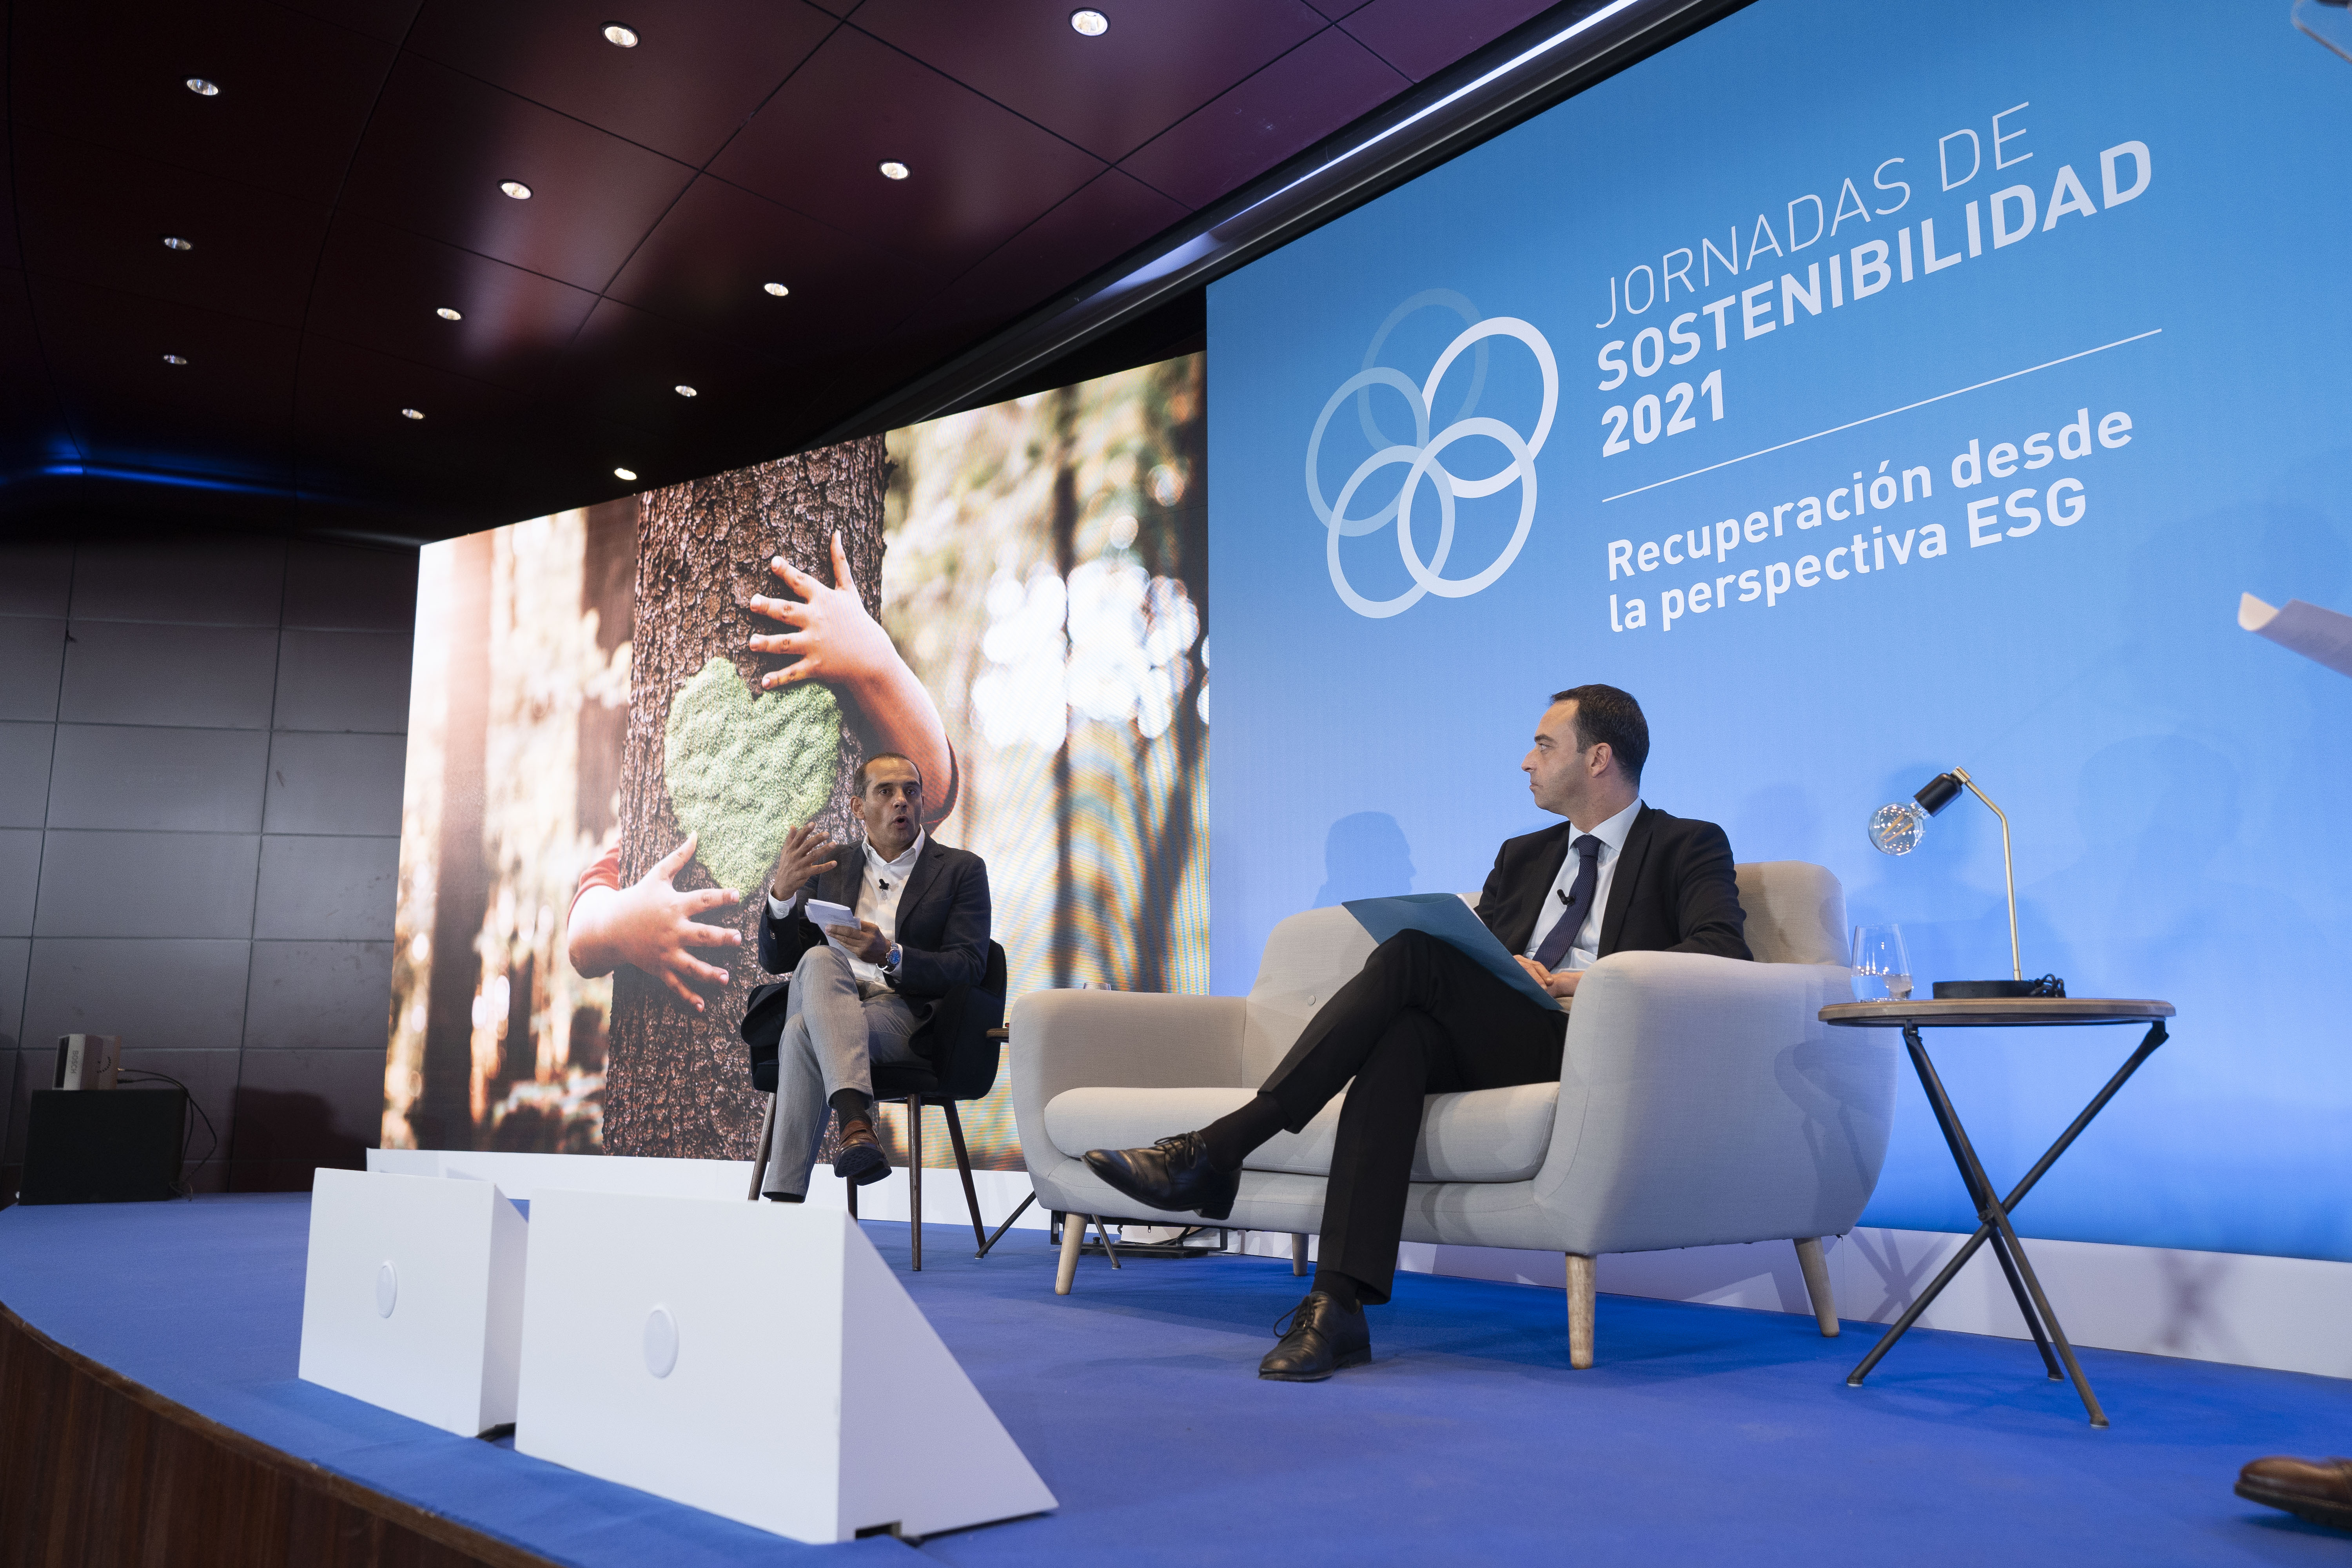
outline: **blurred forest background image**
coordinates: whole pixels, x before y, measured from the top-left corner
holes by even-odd
[[[541,518],[425,548],[421,557],[409,749],[406,761],[383,1146],[598,1152],[612,979],[581,977],[563,957],[563,921],[580,874],[615,828],[621,742],[626,721],[637,505],[632,500]]]
[[[820,454],[428,547],[421,574],[383,1126],[383,1145],[749,1157],[759,1112],[734,1033],[741,993],[762,979],[749,941],[757,900],[709,918],[745,932],[742,949],[702,951],[735,973],[698,1016],[625,966],[615,977],[583,978],[566,959],[565,918],[583,870],[620,842],[624,881],[644,875],[674,827],[667,796],[632,750],[637,785],[622,788],[634,687],[639,729],[669,700],[630,664],[643,583],[639,549],[677,550],[646,521],[726,507],[727,532],[761,534],[778,486],[744,480]],[[1204,377],[1198,354],[889,433],[877,593],[861,563],[862,595],[940,712],[961,775],[955,808],[932,832],[986,858],[1012,992],[1086,984],[1139,990],[1204,991],[1208,961],[1206,768],[1208,741]],[[1003,1066],[995,1089],[964,1115],[976,1165],[1020,1168]],[[677,879],[679,889],[716,885],[698,858]],[[892,1119],[885,1138],[903,1163],[904,1130]],[[844,716],[845,774],[857,744]],[[949,1163],[935,1127],[926,1155]],[[627,1016],[614,1039],[616,987]],[[871,561],[850,530],[853,563]]]

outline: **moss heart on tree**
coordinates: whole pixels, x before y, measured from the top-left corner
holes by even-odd
[[[722,886],[750,893],[762,885],[781,851],[786,832],[820,813],[830,799],[840,754],[840,709],[831,690],[811,680],[773,692],[755,693],[746,687],[729,658],[714,656],[672,699],[665,730],[664,774],[675,815],[683,828],[698,836],[698,857]]]

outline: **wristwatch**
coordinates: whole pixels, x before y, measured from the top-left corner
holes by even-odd
[[[890,948],[881,967],[883,973],[895,980],[903,958],[903,945],[894,942]]]

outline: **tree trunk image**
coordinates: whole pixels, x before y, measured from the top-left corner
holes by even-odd
[[[829,541],[839,531],[859,599],[878,618],[887,457],[877,436],[651,492],[644,497],[639,526],[628,727],[622,769],[622,881],[634,884],[687,836],[665,774],[672,701],[715,658],[729,661],[750,692],[760,676],[792,661],[786,657],[749,652],[748,638],[784,629],[745,607],[751,595],[786,596],[769,563],[776,554],[827,584],[834,580]],[[655,980],[627,965],[615,972],[603,1146],[613,1154],[740,1159],[752,1155],[763,1101],[750,1082],[745,1049],[736,1032],[751,989],[768,979],[757,963],[756,938],[765,873],[740,885],[741,905],[711,915],[742,934],[741,948],[699,950],[731,972],[726,987],[705,992],[706,1011],[696,1014]],[[835,841],[851,838],[850,777],[863,756],[854,706],[843,700],[831,795],[816,818]],[[676,880],[681,889],[720,886],[699,852]]]

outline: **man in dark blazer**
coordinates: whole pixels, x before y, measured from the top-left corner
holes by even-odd
[[[843,1133],[835,1174],[864,1185],[886,1177],[888,1164],[875,1131],[871,1065],[919,1060],[914,1037],[947,991],[984,978],[992,911],[985,865],[979,856],[931,841],[922,827],[922,777],[913,762],[898,754],[869,757],[852,777],[864,840],[843,855],[810,824],[789,832],[771,881],[757,947],[764,969],[793,976],[779,1047],[777,1100],[763,1190],[772,1200],[801,1202],[829,1111],[839,1114]],[[819,927],[807,915],[811,899],[850,908],[857,921]]]
[[[1279,1131],[1297,1131],[1346,1088],[1329,1173],[1317,1274],[1286,1333],[1261,1364],[1262,1378],[1312,1382],[1370,1358],[1363,1306],[1388,1300],[1425,1096],[1557,1079],[1560,1070],[1567,1015],[1522,995],[1449,942],[1410,930],[1387,941],[1316,1016],[1250,1104],[1204,1128],[1141,1149],[1089,1151],[1087,1163],[1115,1189],[1149,1206],[1218,1218],[1231,1211],[1244,1156]],[[1675,951],[1748,960],[1729,845],[1721,828],[1643,805],[1638,784],[1649,747],[1646,721],[1633,697],[1611,686],[1585,685],[1555,694],[1523,765],[1536,805],[1570,819],[1559,826],[1506,841],[1486,882],[1477,914],[1535,982],[1557,999],[1571,998],[1588,964],[1619,950]]]

